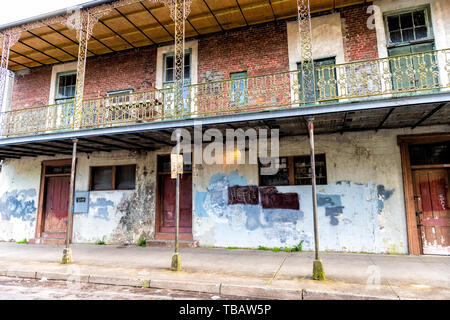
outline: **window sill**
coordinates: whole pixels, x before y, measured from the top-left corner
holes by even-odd
[[[387,46],[388,49],[396,48],[401,47],[417,44],[428,43],[434,42],[436,38],[432,37],[427,37],[429,38],[425,38],[418,40],[413,40],[408,42],[396,43],[389,43]]]

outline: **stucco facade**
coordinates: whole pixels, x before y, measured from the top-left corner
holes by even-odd
[[[400,153],[397,143],[397,136],[412,133],[410,129],[357,132],[316,136],[316,153],[326,153],[328,183],[317,187],[318,194],[320,241],[321,249],[342,252],[398,253],[405,255],[408,251]],[[277,187],[278,193],[297,193],[299,201],[299,210],[285,209],[265,209],[260,205],[228,204],[228,186],[258,186],[258,165],[201,165],[193,166],[193,237],[201,246],[271,247],[284,246],[291,247],[302,241],[304,250],[313,250],[312,196],[310,186],[287,186]],[[168,148],[153,152],[98,152],[88,155],[79,153],[77,166],[76,191],[89,191],[89,168],[93,166],[105,165],[136,164],[136,190],[114,191],[90,191],[88,213],[74,213],[73,243],[94,243],[99,240],[117,244],[136,243],[141,236],[151,240],[155,234],[156,198],[156,158],[158,154],[168,154],[172,150]],[[26,158],[5,161],[0,174],[0,241],[31,239],[35,236],[41,168],[41,162],[50,158],[46,157]],[[305,155],[309,153],[308,137],[303,136],[280,139],[280,156]],[[442,132],[447,128],[437,127],[415,129],[414,133]],[[58,159],[68,158],[61,155]]]

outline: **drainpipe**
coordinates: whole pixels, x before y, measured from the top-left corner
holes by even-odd
[[[319,237],[318,233],[317,210],[316,182],[315,154],[314,143],[314,117],[307,117],[310,146],[310,158],[311,166],[312,188],[313,214],[314,226],[315,252],[315,259],[313,263],[313,280],[325,280],[325,275],[322,262],[319,256]]]
[[[66,237],[66,246],[63,251],[62,264],[72,263],[72,252],[70,246],[70,238],[72,229],[73,221],[73,205],[74,201],[75,183],[76,163],[76,159],[77,147],[78,139],[73,139],[73,145],[72,162],[71,166],[70,189],[69,197],[68,214],[67,224]]]

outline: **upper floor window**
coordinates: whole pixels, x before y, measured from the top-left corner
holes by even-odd
[[[109,104],[113,105],[118,104],[122,104],[130,102],[131,94],[135,90],[131,89],[122,89],[120,90],[116,90],[108,91],[107,94],[107,100]]]
[[[75,97],[76,81],[76,72],[74,71],[67,72],[59,73],[58,72],[57,77],[56,94],[55,103],[60,104],[58,103],[63,103],[72,101]]]
[[[430,20],[429,9],[425,7],[395,14],[387,14],[385,17],[386,27],[388,35],[388,55],[392,57],[389,61],[391,74],[396,75],[392,77],[392,88],[396,91],[409,91],[418,89],[435,88],[439,88],[439,73],[436,53],[432,52],[435,48]]]
[[[316,59],[314,61],[315,85],[316,99],[324,101],[333,101],[337,96],[337,83],[336,70],[335,66],[336,60],[334,56],[329,58]],[[300,90],[301,93],[303,89],[302,76],[302,72],[300,71],[298,74],[298,78]],[[301,70],[302,65],[300,61],[297,65],[298,70]],[[300,96],[300,101],[304,97]]]
[[[242,72],[235,72],[230,74],[230,79],[233,80],[231,83],[230,100],[231,104],[246,104],[248,99],[247,75],[247,74],[246,70]]]
[[[175,61],[175,56],[173,52],[164,54],[163,59],[163,87],[169,87],[173,86],[174,79]],[[184,76],[185,84],[188,85],[190,84],[191,76],[191,51],[189,50],[185,52],[185,59]]]
[[[386,21],[388,32],[388,39],[391,44],[409,43],[431,37],[431,32],[430,21],[427,8],[423,8],[421,9],[417,9],[409,12],[389,15],[386,16]]]

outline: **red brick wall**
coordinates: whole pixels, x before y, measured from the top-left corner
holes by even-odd
[[[247,71],[248,76],[254,76],[285,71],[289,71],[289,62],[286,23],[283,22],[279,23],[272,23],[247,29],[225,32],[204,37],[199,40],[199,64],[198,68],[199,82],[202,81],[202,76],[205,72],[214,70],[222,73],[225,79],[229,79],[229,74],[233,72]]]
[[[44,67],[34,68],[27,72],[23,72],[23,75],[15,75],[11,109],[18,109],[34,107],[46,105],[48,104],[49,94],[50,90],[51,74],[52,66],[46,66]]]
[[[247,29],[215,34],[199,38],[198,76],[200,82],[202,73],[213,70],[224,78],[228,78],[231,72],[247,71],[249,76],[261,75],[269,73],[288,71],[289,66],[288,55],[286,22],[268,24]],[[107,91],[132,88],[136,91],[142,91],[154,88],[156,79],[156,46],[143,48],[96,57],[92,57],[87,60],[84,95],[85,99],[95,98],[105,96]],[[13,99],[13,108],[35,107],[48,104],[52,66],[31,69],[31,73],[22,77],[16,77]]]
[[[376,33],[375,29],[369,29],[367,26],[367,22],[370,16],[367,12],[367,6],[355,6],[341,9],[341,18],[343,37],[345,59],[347,62],[359,60],[372,59],[378,58],[378,54]]]
[[[156,46],[149,47],[102,56],[96,57],[92,57],[87,60],[85,82],[84,98],[87,99],[105,96],[107,91],[133,88],[136,91],[142,91],[149,90],[155,87],[156,73]],[[49,100],[52,66],[45,66],[31,69],[29,74],[22,76],[16,76],[12,102],[12,109],[26,108],[47,105]]]
[[[86,69],[84,99],[96,98],[101,96],[105,96],[107,91],[114,90],[128,89],[131,88],[135,91],[143,91],[155,88],[156,74],[156,45],[150,47],[140,48],[133,50],[88,59]]]

